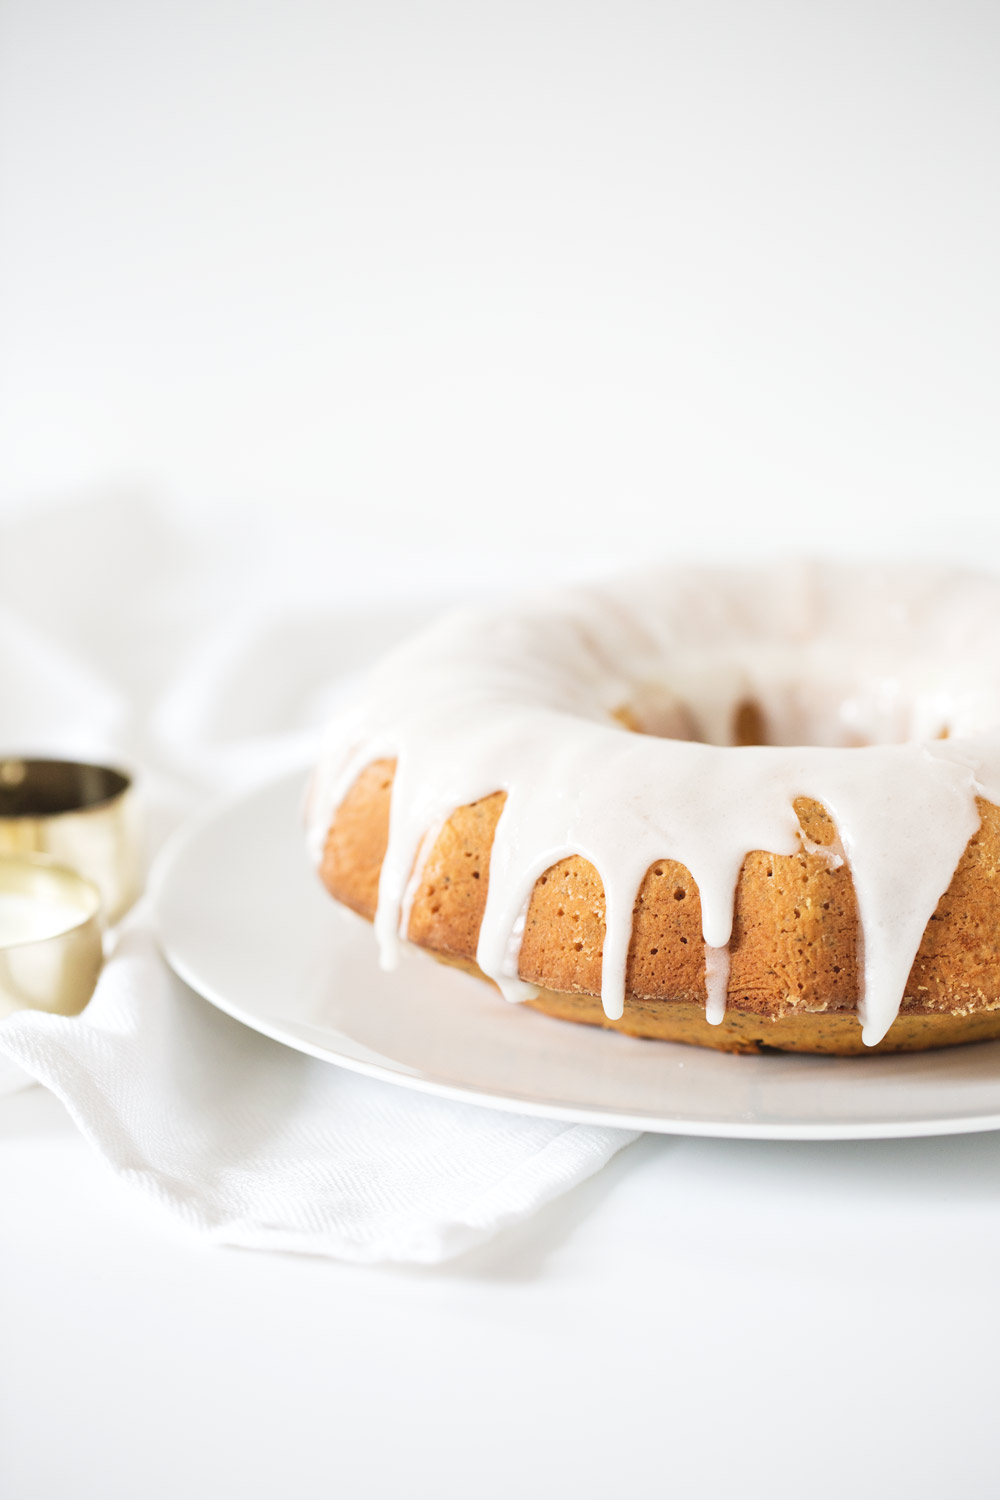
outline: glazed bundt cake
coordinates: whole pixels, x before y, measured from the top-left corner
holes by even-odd
[[[766,1048],[833,1053],[927,1048],[1000,1035],[1000,582],[988,576],[930,568],[822,566],[751,570],[664,570],[547,598],[516,610],[455,614],[391,654],[334,724],[308,800],[309,838],[322,880],[336,900],[374,921],[383,963],[391,966],[400,939],[492,979],[506,995],[564,1019],[596,1023],[637,1035],[743,1051]]]

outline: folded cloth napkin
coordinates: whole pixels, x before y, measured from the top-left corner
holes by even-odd
[[[117,1174],[218,1243],[325,1254],[355,1261],[436,1262],[477,1245],[587,1178],[633,1137],[631,1132],[533,1119],[439,1099],[358,1076],[282,1047],[217,1012],[173,976],[158,953],[143,906],[130,917],[85,1013],[75,1019],[24,1011],[0,1023],[0,1057],[48,1087],[63,1101],[81,1131]],[[0,715],[0,750],[127,756],[143,765],[154,832],[161,833],[206,792],[298,762],[332,693],[322,642],[331,635],[315,620],[295,638],[293,694],[288,646],[296,621],[281,611],[212,623],[210,610],[179,663],[176,659],[176,610],[164,609],[155,567],[166,551],[171,560],[168,597],[177,589],[192,604],[191,579],[176,545],[164,549],[160,519],[139,513],[129,518],[133,554],[148,556],[125,603],[128,650],[83,608],[73,609],[69,575],[64,634],[73,651],[16,616],[0,620],[0,678],[17,667],[16,690]],[[31,531],[11,539],[5,542],[30,555]],[[159,686],[149,675],[172,666]]]
[[[255,1034],[201,1001],[166,968],[144,923],[132,920],[85,1014],[74,1019],[23,1011],[0,1027],[0,1049],[62,1099],[81,1131],[124,1180],[145,1191],[214,1240],[249,1247],[321,1253],[356,1261],[439,1262],[485,1240],[592,1174],[631,1137],[626,1132],[537,1120],[424,1096],[350,1073],[292,1051]]]

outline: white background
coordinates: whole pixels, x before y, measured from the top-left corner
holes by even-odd
[[[4,0],[0,12],[0,598],[57,620],[65,587],[107,613],[110,643],[124,579],[169,590],[174,535],[196,535],[219,598],[234,609],[268,598],[387,606],[412,595],[435,603],[657,556],[795,552],[997,558],[1000,18],[984,3],[384,3]],[[645,1140],[569,1199],[450,1271],[378,1271],[204,1249],[104,1175],[52,1100],[37,1090],[0,1102],[0,1479],[6,1500],[233,1495],[791,1496],[997,1494],[992,1388],[999,1327],[1000,1143],[994,1138],[820,1147]],[[104,530],[108,564],[98,579],[72,577],[78,528]],[[5,515],[36,532],[27,550],[3,548]],[[150,509],[159,514],[163,548],[148,546]]]
[[[375,572],[409,585],[427,563],[511,578],[703,548],[967,552],[996,541],[1000,219],[996,173],[1000,20],[989,4],[617,1],[613,3],[279,0],[5,0],[0,48],[0,206],[2,210],[0,491],[13,503],[64,503],[86,493],[160,505],[228,532],[273,531],[275,566],[324,577],[328,588],[366,586]]]

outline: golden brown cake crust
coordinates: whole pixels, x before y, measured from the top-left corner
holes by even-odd
[[[825,809],[804,798],[794,804],[807,843],[798,855],[778,856],[758,851],[747,856],[737,886],[726,1021],[716,1028],[704,1020],[705,976],[698,889],[685,866],[663,859],[648,869],[635,904],[627,974],[625,1016],[609,1024],[599,1002],[604,930],[604,891],[596,869],[578,855],[561,860],[538,879],[529,906],[520,958],[520,976],[543,991],[533,1005],[554,1015],[645,1035],[747,1052],[768,1046],[791,1050],[862,1053],[858,1020],[857,913],[850,871],[821,852],[836,843],[836,830]],[[929,925],[910,974],[899,1017],[878,1050],[917,1049],[1000,1035],[1000,807],[980,800],[981,827],[970,841]],[[440,957],[473,967],[488,886],[490,850],[505,796],[499,792],[456,810],[439,835],[424,864],[409,918],[408,940]],[[375,913],[380,869],[387,842],[394,762],[382,759],[364,770],[341,803],[326,841],[320,876],[334,897],[371,920]]]

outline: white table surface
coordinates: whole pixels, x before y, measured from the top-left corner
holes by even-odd
[[[835,1497],[995,1497],[998,1488],[994,1371],[1000,1324],[995,1268],[1000,1252],[1000,1135],[879,1143],[800,1145],[643,1138],[586,1185],[489,1246],[443,1269],[363,1269],[315,1259],[210,1248],[109,1176],[49,1094],[37,1088],[0,1100],[0,1491],[6,1500],[296,1496],[533,1496]]]

